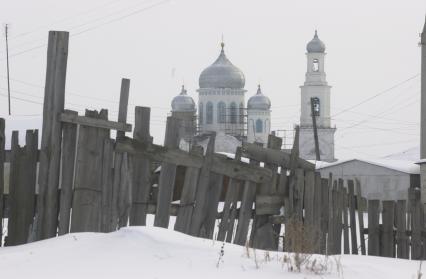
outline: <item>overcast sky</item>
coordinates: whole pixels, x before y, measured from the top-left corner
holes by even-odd
[[[306,45],[317,28],[320,39],[326,44],[326,70],[328,82],[332,87],[332,123],[336,125],[336,154],[337,158],[379,156],[406,150],[419,145],[420,56],[419,39],[426,13],[426,2],[422,0],[363,0],[353,1],[331,0],[290,1],[276,0],[217,0],[213,1],[199,0],[76,0],[70,1],[48,0],[1,0],[0,20],[10,24],[10,62],[13,120],[8,119],[9,129],[32,128],[41,119],[48,30],[62,30],[71,31],[66,90],[66,108],[82,111],[86,108],[109,108],[111,119],[116,119],[121,77],[131,78],[129,121],[133,123],[134,105],[152,106],[151,132],[156,142],[162,142],[166,117],[170,110],[170,103],[183,82],[197,103],[198,74],[218,57],[222,33],[228,58],[243,71],[246,77],[247,99],[255,93],[257,84],[261,82],[263,93],[272,100],[272,129],[291,129],[300,119],[300,87],[303,83],[306,69]],[[0,40],[0,116],[7,115],[5,45],[3,36]],[[371,101],[363,102],[376,95]]]

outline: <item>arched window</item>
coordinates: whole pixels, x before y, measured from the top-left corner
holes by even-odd
[[[261,119],[257,119],[256,122],[256,133],[263,133],[263,123]]]
[[[313,62],[312,69],[314,72],[318,72],[319,70],[319,60],[315,58],[314,60],[313,58]]]
[[[235,102],[232,102],[230,105],[230,122],[234,124],[235,123],[237,123],[237,106]]]
[[[211,102],[207,102],[206,107],[206,124],[212,124],[213,122],[213,104]]]
[[[199,104],[199,125],[202,125],[204,120],[204,115],[203,104],[201,101]]]
[[[217,106],[217,115],[218,123],[225,123],[226,121],[226,104],[224,102],[220,101]]]
[[[240,103],[239,112],[239,123],[243,124],[244,122],[244,104],[242,103]]]
[[[312,100],[311,101],[313,105],[314,111],[314,116],[320,116],[320,99],[318,97],[314,97],[310,99]]]

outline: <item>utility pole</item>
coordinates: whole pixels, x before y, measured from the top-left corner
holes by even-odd
[[[9,61],[8,44],[8,24],[5,24],[5,29],[6,47],[6,53],[7,71],[7,75],[8,93],[8,110],[10,116],[11,114],[11,102],[10,89],[10,85],[9,68]]]
[[[311,98],[311,114],[312,118],[313,130],[315,146],[316,160],[318,161],[322,160],[320,158],[320,152],[318,138],[317,127],[316,122],[316,118],[314,104],[314,98]]]
[[[426,17],[425,22],[423,30],[421,34],[421,40],[420,44],[421,48],[421,120],[420,143],[420,160],[421,158],[420,167],[421,201],[423,204],[426,203],[426,142]]]

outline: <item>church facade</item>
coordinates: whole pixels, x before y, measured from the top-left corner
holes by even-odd
[[[172,100],[172,115],[184,120],[185,126],[194,125],[186,130],[184,138],[188,139],[197,135],[201,138],[203,134],[213,131],[217,133],[216,151],[235,152],[236,147],[246,141],[251,143],[256,142],[261,143],[266,147],[271,128],[271,100],[264,95],[259,84],[255,93],[245,103],[245,77],[243,72],[228,59],[222,42],[219,56],[212,64],[202,71],[199,77],[198,102],[198,110],[193,100],[183,87],[180,94]],[[305,82],[301,89],[300,139],[299,144],[300,156],[305,159],[315,159],[315,149],[311,111],[311,100],[313,100],[318,131],[321,160],[326,161],[334,161],[334,134],[336,129],[331,126],[330,107],[330,87],[327,82],[324,68],[325,46],[315,31],[315,37],[307,44],[307,69]],[[195,120],[196,111],[198,111],[197,120],[198,128],[195,128]]]

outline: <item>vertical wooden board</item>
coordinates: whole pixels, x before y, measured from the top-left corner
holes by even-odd
[[[238,181],[234,179],[230,179],[228,185],[223,208],[223,212],[222,217],[219,224],[219,229],[217,237],[218,242],[219,241],[224,241],[226,237],[228,230],[230,218],[231,211],[231,207],[234,203],[235,198],[238,194]]]
[[[327,245],[327,255],[331,255],[334,254],[334,218],[335,220],[333,205],[334,200],[333,189],[333,184],[332,173],[329,173],[328,186],[328,191],[329,189],[328,196],[328,202],[329,200],[328,207],[328,224]]]
[[[104,147],[103,147],[105,140],[109,138],[109,130],[95,127],[81,126],[79,130],[77,153],[77,162],[75,176],[74,191],[72,209],[71,225],[70,232],[101,232],[102,197],[102,162]],[[105,120],[108,118],[106,109],[99,112],[86,110],[86,116]]]
[[[302,169],[296,169],[295,174],[296,182],[294,194],[294,207],[296,221],[297,220],[301,222],[303,219],[303,204],[305,188],[304,177],[304,170]]]
[[[420,200],[417,200],[415,204],[413,206],[412,218],[411,219],[412,224],[411,247],[411,259],[414,260],[418,260],[422,259],[422,239],[421,235],[424,224],[423,213],[423,207]]]
[[[3,202],[4,186],[4,174],[5,152],[5,140],[6,142],[5,133],[5,120],[2,118],[0,118],[0,247],[2,246],[3,232],[3,214],[4,216],[3,210],[4,206]]]
[[[101,213],[101,232],[110,232],[114,230],[112,226],[112,206],[113,184],[113,149],[114,141],[108,138],[104,140],[102,159],[102,190]]]
[[[361,186],[359,180],[356,179],[356,196],[357,206],[358,220],[359,226],[358,224],[359,229],[360,245],[361,249],[361,253],[362,255],[366,255],[366,251],[364,233],[364,219],[363,212],[360,205],[361,205],[362,199],[361,190]]]
[[[200,236],[202,224],[207,214],[207,195],[209,187],[210,176],[210,172],[214,151],[216,133],[211,133],[207,146],[203,164],[200,171],[199,179],[197,188],[196,193],[195,206],[193,210],[193,213],[190,228],[190,234],[194,236]]]
[[[380,215],[379,210],[380,201],[378,200],[368,200],[368,255],[377,256],[381,255],[380,254],[380,244],[379,213]]]
[[[396,204],[396,210],[395,214],[397,232],[396,234],[397,254],[397,258],[408,259],[409,257],[409,240],[406,232],[407,230],[407,224],[406,220],[407,214],[407,204],[406,200],[398,200]]]
[[[343,227],[344,247],[344,254],[350,254],[349,239],[349,234],[348,215],[348,200],[347,189],[345,188],[343,188],[342,195],[343,209],[342,207],[343,221]]]
[[[110,224],[109,226],[112,232],[118,228],[119,216],[119,202],[120,190],[121,182],[124,178],[121,177],[122,174],[121,169],[123,162],[124,153],[119,153],[115,152],[114,154],[113,169],[113,178],[111,198],[111,213]]]
[[[306,171],[305,174],[304,181],[305,185],[304,204],[304,224],[309,227],[312,228],[314,227],[314,210],[315,180],[315,175],[314,171]]]
[[[335,207],[336,211],[335,216],[336,216],[335,221],[335,245],[336,253],[341,255],[342,249],[343,218],[343,203],[344,205],[343,196],[343,181],[342,179],[338,179],[338,183],[337,188],[335,193],[336,197],[336,203]]]
[[[132,189],[131,180],[133,175],[133,171],[131,166],[129,163],[129,157],[127,153],[122,153],[123,157],[122,162],[120,169],[120,185],[118,193],[118,221],[119,229],[128,225],[129,218],[131,205],[131,187]]]
[[[208,238],[213,239],[214,230],[216,221],[216,217],[218,212],[218,206],[223,186],[223,182],[224,176],[220,174],[212,173],[210,176],[209,188],[207,193],[206,208],[206,214],[205,218],[202,222],[200,233],[200,237]]]
[[[12,131],[11,150],[10,170],[9,179],[9,185],[8,206],[8,210],[9,214],[8,219],[8,233],[5,241],[5,245],[8,246],[16,245],[18,241],[17,242],[18,232],[18,215],[19,205],[18,201],[19,189],[19,183],[20,171],[23,169],[19,166],[22,162],[22,151],[19,145],[19,131]]]
[[[240,245],[246,245],[248,234],[251,217],[252,217],[253,205],[255,199],[257,184],[249,181],[245,181],[243,188],[242,200],[241,202],[236,232],[234,240],[234,243]],[[253,164],[253,162],[250,163]]]
[[[130,80],[122,77],[120,93],[119,109],[118,118],[118,122],[125,123],[127,122],[128,100],[129,98]],[[117,131],[117,138],[121,138],[125,136],[125,132],[123,131]]]
[[[352,254],[358,254],[357,234],[357,230],[355,212],[355,203],[354,186],[354,182],[353,180],[349,180],[347,181],[348,189],[348,197],[349,217],[350,224],[351,242],[351,250]]]
[[[75,165],[76,146],[77,130],[77,125],[70,123],[64,123],[63,126],[62,157],[61,164],[62,168],[61,177],[61,183],[59,219],[59,225],[58,234],[61,235],[65,234],[69,232],[70,217],[72,202]],[[65,111],[65,113],[72,115],[78,115],[78,113],[74,111]]]
[[[39,173],[38,179],[39,185],[39,191],[37,205],[37,226],[35,229],[36,235],[36,239],[44,239],[56,236],[57,232],[58,218],[58,196],[60,165],[62,123],[59,120],[59,115],[63,112],[64,108],[65,85],[68,50],[69,32],[50,31],[47,52],[47,62],[43,116],[42,134],[41,143]]]
[[[393,231],[394,226],[394,222],[395,202],[393,201],[383,201],[382,221],[382,225],[383,229],[381,243],[380,241],[381,247],[380,252],[381,256],[388,257],[394,257],[395,248],[394,229]]]
[[[181,198],[178,211],[176,218],[174,229],[183,233],[189,234],[191,219],[195,202],[195,198],[197,185],[198,182],[200,169],[199,168],[187,167],[185,174],[185,178]]]
[[[321,212],[322,208],[321,199],[321,190],[322,186],[321,175],[318,171],[317,173],[316,171],[315,176],[314,194],[313,201],[313,231],[314,237],[318,240],[314,248],[315,248],[315,253],[320,253],[321,249],[322,242],[326,235],[322,233],[321,224],[321,217],[322,219]]]
[[[145,226],[146,222],[147,206],[150,198],[151,184],[151,163],[149,159],[135,155],[132,159],[134,174],[133,172],[132,206],[130,216],[130,226]],[[135,107],[135,124],[133,138],[139,141],[146,142],[152,142],[152,139],[150,135],[150,107]]]
[[[161,168],[158,188],[159,188],[156,213],[155,215],[154,226],[167,228],[169,224],[170,212],[170,205],[172,201],[175,180],[176,174],[176,165],[168,163],[162,163]],[[170,148],[178,148],[180,139],[179,136],[179,129],[181,122],[178,118],[168,117],[167,120],[165,141],[163,146]]]
[[[320,209],[321,219],[320,224],[322,236],[320,248],[320,253],[324,255],[327,254],[327,237],[328,233],[329,211],[329,183],[328,179],[322,177],[321,182],[321,211]]]

